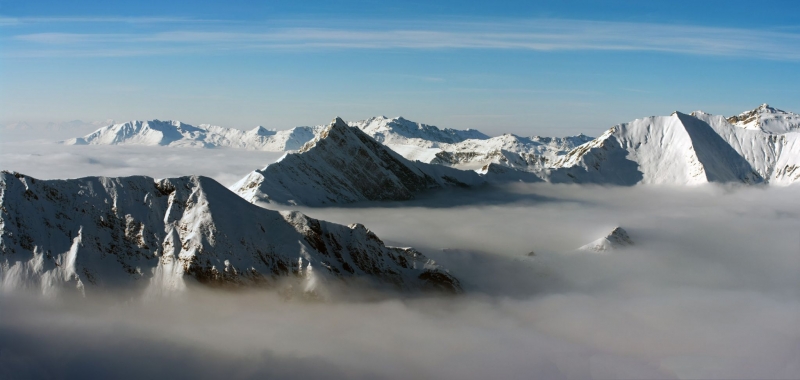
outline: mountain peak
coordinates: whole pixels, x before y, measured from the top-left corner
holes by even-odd
[[[329,126],[295,153],[288,154],[278,161],[250,174],[232,186],[233,190],[249,201],[264,201],[287,204],[303,204],[308,206],[365,201],[407,200],[413,198],[413,193],[446,186],[464,186],[483,183],[481,177],[473,171],[460,171],[455,169],[409,161],[373,139],[359,128],[348,126],[341,118],[336,118]]]
[[[596,252],[604,252],[618,250],[635,244],[634,243],[626,231],[620,227],[616,227],[606,236],[581,247],[578,249],[579,251]]]
[[[248,131],[248,134],[256,136],[266,136],[275,135],[277,131],[270,129],[268,129],[260,125]]]
[[[781,134],[800,129],[800,115],[785,111],[772,107],[765,102],[753,110],[747,111],[735,116],[728,117],[727,120],[730,124],[744,129],[759,130],[772,134]]]
[[[334,118],[331,123],[331,126],[343,127],[347,127],[348,125],[343,119],[337,116],[337,117]]]

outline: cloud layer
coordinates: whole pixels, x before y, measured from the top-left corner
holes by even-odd
[[[480,22],[381,22],[357,20],[328,26],[280,25],[273,23],[238,23],[210,20],[66,18],[49,20],[56,25],[79,22],[111,26],[88,33],[77,33],[49,30],[45,32],[13,33],[4,38],[15,46],[4,54],[12,56],[121,56],[175,54],[207,54],[215,52],[257,52],[281,50],[351,49],[492,49],[543,51],[646,51],[698,55],[793,61],[800,59],[800,34],[790,31],[757,30],[684,25],[554,19],[545,19]],[[134,33],[118,33],[113,26],[118,23],[151,25]],[[41,20],[5,18],[0,26],[38,25]]]
[[[406,204],[369,204],[343,209],[306,209],[311,215],[341,221],[362,221],[390,244],[414,245],[462,278],[468,293],[462,297],[329,301],[320,303],[288,302],[269,291],[243,293],[195,291],[178,298],[119,301],[119,297],[48,301],[10,296],[0,297],[0,366],[24,378],[86,374],[126,378],[172,372],[195,377],[414,378],[474,379],[483,378],[796,378],[800,373],[800,296],[797,272],[800,267],[800,212],[794,189],[718,188],[675,189],[522,185],[471,192],[440,193]],[[568,252],[604,234],[617,225],[624,225],[635,242],[635,248],[603,254]]]
[[[231,185],[253,170],[267,165],[282,156],[282,152],[265,152],[230,149],[171,148],[155,146],[67,146],[47,141],[26,141],[22,142],[0,143],[0,169],[19,172],[41,179],[76,178],[87,176],[106,176],[115,177],[137,175],[144,175],[156,178],[177,177],[188,175],[199,175],[211,177],[226,186]]]

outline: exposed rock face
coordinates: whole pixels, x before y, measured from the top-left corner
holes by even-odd
[[[70,180],[39,180],[16,173],[3,172],[0,176],[0,282],[2,289],[31,288],[50,294],[69,288],[88,293],[97,288],[141,288],[151,292],[166,292],[185,289],[187,281],[220,286],[270,286],[288,281],[304,292],[319,292],[326,283],[356,281],[403,291],[430,289],[460,292],[459,281],[414,249],[386,247],[376,235],[359,224],[344,226],[314,219],[297,212],[275,212],[252,205],[209,178],[191,177],[157,180],[146,177],[107,178],[93,177]]]
[[[206,125],[194,126],[176,121],[161,121],[157,120],[145,121],[134,121],[106,126],[86,136],[67,140],[63,143],[70,145],[140,145],[207,148],[226,147],[268,151],[279,151],[296,150],[315,137],[320,127],[297,127],[283,131],[269,130],[260,126],[248,131],[217,126]]]
[[[634,245],[634,243],[625,230],[620,227],[617,227],[605,237],[583,246],[578,249],[579,251],[598,252],[606,252],[620,249]]]
[[[357,128],[350,127],[342,120],[337,118],[317,136],[295,153],[289,153],[274,163],[262,169],[253,172],[232,186],[232,190],[251,202],[261,201],[288,204],[300,204],[312,206],[348,203],[359,201],[387,201],[412,199],[415,193],[445,186],[469,186],[484,183],[483,179],[475,172],[457,170],[441,166],[409,161],[376,141]]]

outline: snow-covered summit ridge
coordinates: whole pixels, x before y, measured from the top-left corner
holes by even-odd
[[[753,110],[744,112],[738,115],[727,118],[728,122],[735,126],[747,129],[758,130],[772,134],[782,134],[794,131],[800,131],[800,115],[771,107],[765,103]]]
[[[620,227],[616,227],[606,236],[596,240],[577,249],[580,251],[593,252],[607,252],[622,249],[634,245],[633,241],[625,230]]]
[[[143,121],[135,120],[129,122],[105,126],[86,136],[67,140],[62,143],[69,145],[124,145],[131,144],[136,145],[194,147],[209,148],[226,147],[268,151],[280,151],[295,150],[314,137],[319,128],[315,127],[297,127],[283,131],[270,130],[260,126],[246,131],[233,128],[229,128],[204,124],[199,126],[194,126],[177,121],[163,121],[157,120]]]
[[[450,292],[460,292],[459,282],[446,271],[413,249],[386,247],[378,237],[360,224],[345,226],[314,219],[297,212],[280,212],[268,210],[250,204],[209,178],[195,176],[157,180],[141,176],[118,178],[94,177],[66,180],[39,180],[17,173],[1,172],[0,177],[0,289],[7,290],[26,288],[52,294],[69,289],[87,293],[104,288],[131,288],[158,293],[183,290],[191,282],[219,286],[273,286],[290,285],[302,292],[324,293],[327,284],[342,283],[352,280],[403,291],[433,288]]]
[[[361,121],[349,123],[409,160],[416,160],[468,170],[480,169],[485,173],[491,163],[529,171],[529,166],[541,167],[545,161],[551,160],[575,147],[593,139],[584,135],[565,137],[523,137],[511,134],[504,134],[500,136],[490,137],[476,130],[440,129],[434,126],[413,122],[401,117],[391,118],[380,116]]]
[[[250,202],[269,202],[285,204],[301,204],[313,206],[348,203],[360,201],[410,200],[418,192],[448,186],[469,186],[484,183],[483,179],[475,172],[458,170],[441,166],[409,161],[369,136],[356,127],[351,127],[338,116],[313,139],[296,152],[288,153],[276,162],[253,172],[232,186],[232,190]]]
[[[479,169],[486,170],[488,164],[496,164],[528,172],[534,172],[546,167],[560,157],[576,147],[594,139],[583,134],[574,136],[562,137],[522,137],[511,134],[505,134],[483,140],[466,140],[456,144],[440,145],[440,149],[429,162],[464,169]]]
[[[487,135],[473,129],[457,130],[448,128],[440,129],[435,126],[414,122],[401,117],[389,118],[382,116],[377,116],[365,120],[347,123],[353,127],[357,127],[377,141],[386,145],[413,145],[431,147],[439,143],[456,143],[470,139],[489,139]]]
[[[691,185],[713,182],[726,183],[789,185],[800,180],[800,133],[793,131],[778,134],[762,130],[732,125],[725,117],[706,114],[700,110],[689,115],[677,112],[669,116],[653,116],[614,126],[596,139],[573,149],[539,174],[551,182],[598,183],[623,185],[646,184]]]

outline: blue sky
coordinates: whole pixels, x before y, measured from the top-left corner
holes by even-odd
[[[800,113],[800,24],[796,19],[800,6],[796,1],[770,2],[698,1],[688,2],[593,1],[497,2],[366,2],[269,2],[256,6],[243,1],[105,2],[0,1],[0,123],[81,120],[176,119],[191,123],[207,123],[244,128],[260,125],[282,129],[298,125],[321,124],[338,115],[351,121],[377,115],[398,116],[443,127],[480,129],[490,134],[506,132],[529,135],[597,134],[614,124],[645,116],[700,109],[717,114],[735,114],[766,102],[776,107]]]

